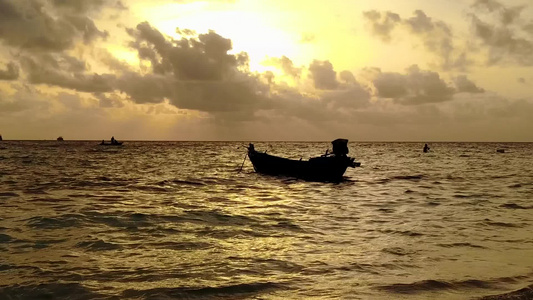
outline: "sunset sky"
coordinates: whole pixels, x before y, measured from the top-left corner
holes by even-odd
[[[269,0],[0,0],[0,133],[4,139],[54,139],[61,135],[67,140],[103,140],[114,136],[120,140],[314,140],[327,141],[342,137],[357,141],[533,141],[533,2],[529,0],[504,1],[488,0],[333,0],[327,1]]]

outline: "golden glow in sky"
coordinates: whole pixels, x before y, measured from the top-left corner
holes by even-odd
[[[144,139],[247,139],[276,138],[305,140],[329,139],[330,132],[357,140],[509,140],[533,141],[533,121],[525,117],[533,113],[533,7],[529,1],[470,0],[350,1],[340,0],[324,1],[268,0],[247,1],[187,0],[122,1],[104,0],[95,2],[38,0],[44,4],[40,10],[28,0],[5,0],[6,14],[14,13],[0,20],[0,88],[0,130],[22,138],[39,137],[56,128],[62,119],[69,120],[69,126],[59,126],[68,131],[52,135],[76,135],[77,131],[95,137],[99,134],[84,127],[88,122],[102,122],[125,138]],[[40,125],[23,122],[38,115]],[[144,126],[161,130],[127,130]],[[180,36],[177,29],[194,32]]]

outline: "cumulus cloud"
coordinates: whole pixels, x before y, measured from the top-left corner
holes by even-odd
[[[401,18],[398,14],[391,12],[386,12],[382,13],[375,10],[363,12],[363,16],[368,20],[371,26],[372,33],[374,34],[384,41],[388,43],[391,39],[391,33],[396,26],[401,22]]]
[[[18,79],[19,75],[19,71],[18,67],[15,63],[11,62],[7,64],[5,70],[4,70],[0,68],[0,80],[14,80]]]
[[[329,61],[322,61],[314,60],[309,67],[310,77],[313,80],[315,88],[325,90],[332,90],[337,88],[339,83],[336,78],[336,72],[334,71],[333,66]]]
[[[457,92],[476,93],[482,93],[486,91],[482,88],[478,87],[475,83],[468,79],[466,75],[461,75],[454,78],[454,80],[455,86],[457,90]]]
[[[422,71],[416,64],[407,69],[405,74],[390,72],[378,72],[376,77],[372,80],[377,92],[377,97],[391,99],[397,103],[407,105],[435,103],[448,101],[452,99],[455,89],[451,87],[440,77],[438,73],[430,71]]]
[[[300,75],[303,69],[294,66],[292,60],[285,56],[280,57],[282,58],[275,58],[277,57],[267,59],[264,63],[267,65],[272,65],[281,68],[286,75],[289,75],[296,78],[301,76]]]
[[[128,33],[136,39],[129,45],[138,51],[139,58],[148,60],[151,62],[154,72],[162,74],[171,73],[179,80],[221,80],[227,76],[231,75],[232,71],[239,66],[247,63],[246,57],[229,54],[228,53],[232,48],[231,40],[222,37],[213,31],[210,31],[206,34],[199,34],[198,39],[190,38],[183,38],[180,40],[170,40],[146,22],[138,24],[136,29],[128,29]]]

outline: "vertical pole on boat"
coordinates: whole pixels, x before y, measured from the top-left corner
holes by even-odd
[[[239,168],[239,172],[241,172],[246,159],[247,155],[246,153],[242,164],[241,165],[240,170]]]

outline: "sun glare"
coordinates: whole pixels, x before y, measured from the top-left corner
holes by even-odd
[[[269,57],[280,57],[284,55],[288,57],[298,56],[298,41],[300,37],[287,32],[270,25],[264,16],[259,13],[247,11],[208,9],[204,2],[187,4],[173,4],[163,5],[146,12],[146,19],[151,20],[151,24],[165,34],[175,38],[179,38],[175,28],[194,30],[199,34],[213,30],[220,35],[231,40],[233,47],[232,53],[247,52],[250,58],[250,70],[255,71],[260,71],[264,68],[260,62]]]

